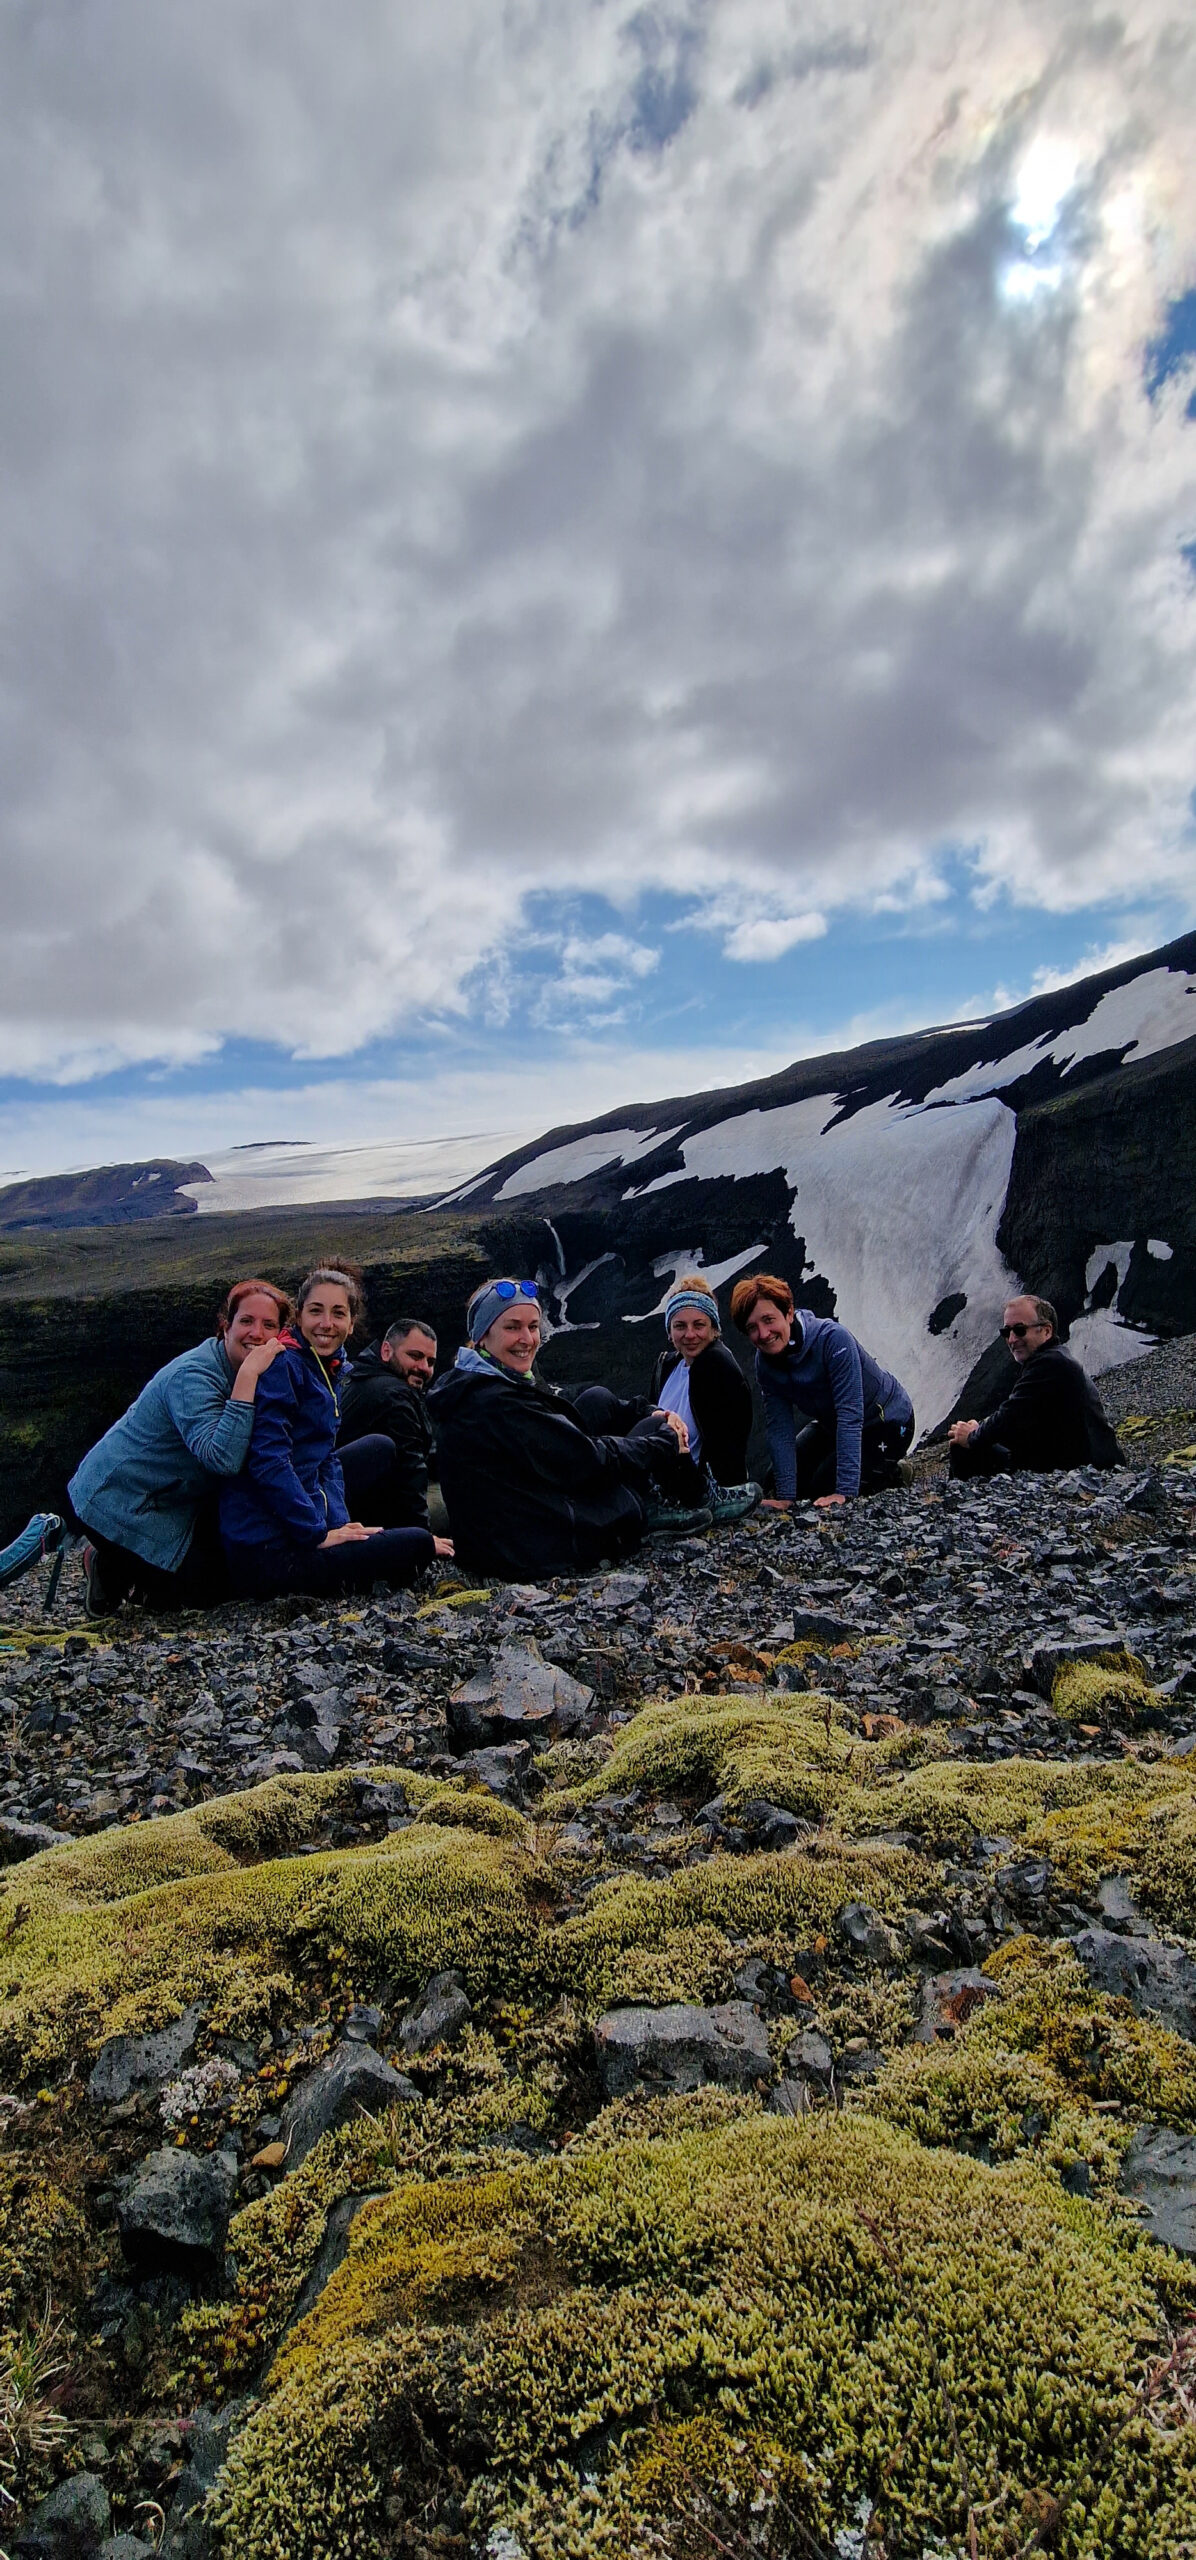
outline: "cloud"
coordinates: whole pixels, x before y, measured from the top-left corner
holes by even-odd
[[[1196,35],[1177,4],[1131,0],[1116,19],[1029,0],[928,0],[914,13],[769,0],[500,12],[478,0],[401,11],[363,0],[347,26],[310,0],[178,13],[110,0],[93,12],[9,12],[0,39],[9,146],[0,183],[0,608],[3,612],[0,1070],[86,1076],[119,1059],[193,1059],[227,1038],[273,1039],[300,1057],[343,1057],[400,1026],[510,1005],[533,903],[547,891],[606,897],[630,924],[625,952],[562,953],[552,1017],[614,1021],[637,974],[634,905],[644,891],[728,904],[730,956],[773,957],[809,918],[933,901],[945,858],[966,849],[978,896],[1067,913],[1099,900],[1190,895],[1196,594],[1179,549],[1196,531],[1192,433],[1182,370],[1148,387],[1142,356],[1196,267],[1191,155]]]
[[[798,944],[822,937],[827,931],[826,918],[816,911],[802,914],[772,918],[761,918],[739,924],[730,933],[724,947],[728,957],[742,961],[769,961],[779,957]]]

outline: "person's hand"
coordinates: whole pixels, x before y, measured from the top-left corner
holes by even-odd
[[[444,1537],[434,1536],[433,1541],[435,1553],[438,1559],[452,1561],[455,1557],[455,1548],[452,1540]]]
[[[234,1398],[241,1401],[252,1400],[256,1383],[283,1348],[281,1336],[276,1334],[246,1352],[237,1369],[232,1390]]]
[[[793,1502],[790,1498],[764,1497],[759,1507],[777,1511],[789,1512],[793,1507]]]
[[[369,1528],[358,1522],[351,1521],[329,1531],[320,1543],[322,1548],[330,1548],[346,1543],[358,1542],[378,1534],[377,1530]]]
[[[661,1408],[655,1408],[655,1414],[671,1428],[678,1440],[682,1452],[688,1453],[689,1445],[689,1428],[681,1415]]]
[[[965,1446],[977,1435],[980,1426],[976,1420],[961,1420],[949,1426],[947,1436],[949,1443],[954,1446]]]
[[[838,1493],[830,1493],[814,1499],[814,1507],[820,1509],[845,1506],[848,1498]]]

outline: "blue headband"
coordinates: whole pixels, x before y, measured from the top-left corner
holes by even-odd
[[[712,1295],[692,1290],[678,1290],[667,1299],[664,1316],[667,1331],[675,1312],[684,1307],[694,1307],[708,1316],[716,1332],[721,1333],[721,1323],[717,1302]]]
[[[534,1304],[540,1309],[536,1284],[525,1282],[515,1283],[504,1281],[490,1286],[471,1309],[467,1319],[471,1343],[476,1346],[499,1317],[513,1305]]]

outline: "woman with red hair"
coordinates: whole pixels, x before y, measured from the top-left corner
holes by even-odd
[[[758,1274],[738,1281],[731,1295],[732,1322],[753,1344],[777,1486],[769,1507],[788,1508],[797,1498],[812,1498],[821,1508],[899,1483],[898,1463],[914,1437],[914,1411],[905,1388],[865,1350],[845,1326],[796,1307],[788,1283],[772,1274]]]
[[[218,1480],[239,1474],[249,1452],[257,1384],[278,1353],[280,1332],[291,1316],[291,1300],[273,1284],[253,1277],[233,1284],[216,1318],[216,1334],[158,1370],[131,1406],[84,1458],[67,1488],[76,1520],[84,1532],[87,1615],[108,1616],[132,1593],[156,1606],[189,1606],[214,1596],[219,1564],[214,1542],[195,1538],[202,1505]]]

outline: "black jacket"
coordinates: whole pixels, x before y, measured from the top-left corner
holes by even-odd
[[[969,1446],[976,1451],[988,1449],[1006,1451],[1011,1469],[1068,1469],[1088,1465],[1106,1468],[1120,1464],[1120,1451],[1095,1387],[1075,1359],[1054,1339],[1022,1365],[1009,1395],[981,1424]]]
[[[411,1385],[393,1365],[381,1362],[380,1345],[374,1344],[353,1361],[351,1373],[341,1395],[341,1424],[338,1434],[338,1447],[372,1432],[386,1435],[394,1445],[397,1466],[387,1489],[388,1526],[428,1527],[427,1489],[434,1444],[424,1396]]]
[[[701,1439],[701,1459],[719,1484],[742,1484],[747,1474],[747,1447],[753,1419],[752,1391],[730,1348],[718,1338],[701,1351],[690,1366],[689,1385],[692,1410]],[[662,1386],[680,1361],[681,1354],[669,1344],[659,1357],[652,1377],[652,1402],[658,1403]]]
[[[643,1532],[643,1504],[654,1499],[646,1446],[613,1436],[590,1437],[570,1411],[567,1400],[539,1383],[516,1379],[465,1351],[458,1366],[433,1384],[428,1399],[436,1436],[440,1481],[459,1558],[477,1570],[519,1580],[592,1569],[603,1557],[613,1561],[636,1550]]]

